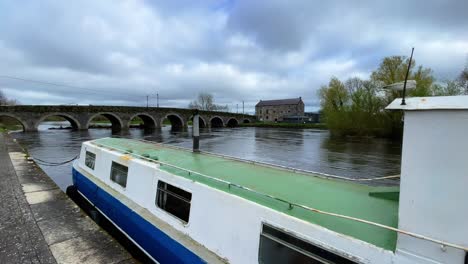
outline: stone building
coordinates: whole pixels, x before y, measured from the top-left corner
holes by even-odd
[[[279,121],[283,121],[283,117],[294,116],[304,116],[304,104],[301,97],[297,98],[290,99],[270,100],[261,100],[257,103],[255,107],[257,120],[262,121],[272,121],[274,122]]]

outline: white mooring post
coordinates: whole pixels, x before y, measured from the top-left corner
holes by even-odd
[[[193,152],[200,152],[199,147],[199,114],[198,110],[195,110],[193,118]]]
[[[399,221],[398,225],[400,229],[462,246],[468,248],[468,96],[448,96],[444,97],[432,97],[406,98],[406,105],[401,105],[401,98],[395,100],[386,109],[404,111],[404,129],[402,155],[399,209]],[[406,255],[416,263],[465,263],[466,254],[463,250],[439,245],[435,243],[411,237],[400,233],[397,242],[396,254]]]

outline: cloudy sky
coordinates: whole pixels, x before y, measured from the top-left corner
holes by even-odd
[[[416,62],[432,69],[439,80],[454,78],[466,64],[468,53],[468,0],[322,1],[299,0],[281,1],[276,0],[178,1],[116,1],[112,0],[88,1],[31,1],[0,0],[0,88],[10,97],[18,99],[22,104],[83,104],[146,105],[146,95],[151,95],[150,104],[155,104],[155,94],[159,93],[161,106],[184,107],[200,92],[212,93],[218,103],[227,104],[234,110],[244,100],[248,111],[260,99],[303,97],[309,110],[315,110],[318,105],[316,90],[334,75],[341,78],[356,76],[367,77],[384,56],[409,54],[414,45]],[[4,77],[6,76],[49,83],[37,83]]]

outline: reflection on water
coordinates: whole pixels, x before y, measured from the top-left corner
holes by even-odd
[[[234,156],[246,159],[255,160],[297,168],[350,177],[377,177],[398,174],[400,170],[400,158],[401,148],[399,143],[378,139],[353,141],[347,140],[339,140],[331,138],[328,131],[309,129],[240,128],[219,128],[221,129],[201,130],[200,146],[202,150]],[[70,159],[78,154],[83,141],[98,138],[112,136],[110,129],[91,129],[87,131],[55,130],[49,130],[49,127],[68,126],[68,122],[44,122],[39,128],[40,132],[22,133],[14,133],[14,137],[18,139],[20,143],[26,147],[31,155],[40,159],[53,162],[58,162]],[[126,137],[143,139],[191,148],[191,131],[175,133],[171,132],[169,127],[165,127],[148,135],[141,129],[131,129],[127,135],[117,135]],[[71,183],[71,163],[55,167],[42,167],[47,174],[53,178],[63,190]]]

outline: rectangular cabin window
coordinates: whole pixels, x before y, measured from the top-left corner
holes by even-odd
[[[308,263],[312,264],[319,263],[344,263],[342,264],[357,263],[314,245],[284,231],[269,225],[263,223],[262,231],[260,238],[259,259],[259,263]]]
[[[181,189],[162,181],[158,181],[157,193],[156,198],[156,203],[158,207],[162,209],[186,223],[188,223],[190,214],[190,210],[192,194],[191,193]]]
[[[92,153],[93,152],[86,151],[85,160],[85,165],[90,168],[94,170],[95,166],[95,164],[96,154]]]
[[[112,181],[120,185],[125,188],[127,183],[128,167],[125,166],[115,162],[112,162],[111,170],[111,174],[110,177]]]

